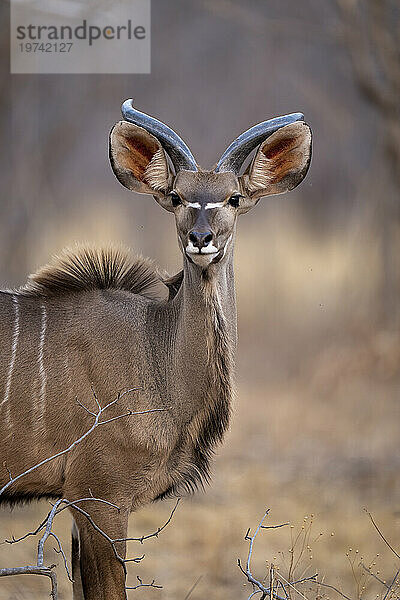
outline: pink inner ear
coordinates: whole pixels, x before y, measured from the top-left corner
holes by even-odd
[[[126,135],[125,132],[121,136],[121,151],[118,157],[118,161],[122,167],[131,171],[136,179],[142,181],[147,167],[154,155],[159,149],[156,141],[149,137],[148,138],[144,132],[138,132],[132,135]]]
[[[284,137],[268,144],[268,139],[261,151],[267,159],[273,160],[277,158],[279,155],[291,150],[296,146],[297,138],[292,136],[293,137]]]
[[[301,166],[303,159],[300,149],[302,140],[302,137],[296,136],[282,136],[282,138],[271,142],[269,145],[266,140],[265,147],[260,150],[266,158],[272,162],[270,169],[270,183],[275,185],[281,183],[290,174],[298,170]]]

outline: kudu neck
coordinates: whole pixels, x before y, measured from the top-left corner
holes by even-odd
[[[181,304],[182,317],[188,330],[201,331],[205,336],[208,332],[203,330],[210,321],[204,317],[210,309],[211,305],[219,311],[219,315],[224,321],[233,351],[236,346],[236,312],[235,289],[233,261],[233,240],[223,260],[205,270],[193,264],[184,256],[184,276],[179,300]]]
[[[183,308],[189,310],[191,320],[196,318],[195,311],[201,319],[203,311],[206,310],[211,297],[217,302],[228,325],[236,322],[235,281],[233,267],[233,243],[223,260],[215,265],[211,265],[205,270],[196,265],[192,264],[185,256],[184,259],[182,290],[182,298]]]

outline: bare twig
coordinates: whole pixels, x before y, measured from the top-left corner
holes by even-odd
[[[184,600],[188,600],[191,595],[201,580],[203,576],[204,575],[200,575],[189,590],[186,595],[184,599]]]
[[[94,417],[94,421],[91,427],[80,437],[72,442],[67,448],[43,460],[16,476],[11,478],[0,490],[0,496],[14,483],[23,477],[44,465],[68,453],[76,446],[86,439],[96,428],[100,426],[122,417],[139,415],[162,411],[169,410],[165,408],[158,408],[135,412],[133,411],[129,411],[123,415],[118,416],[104,421],[100,420],[105,411],[108,409],[130,392],[134,391],[138,388],[133,388],[122,393],[119,393],[117,397],[102,408],[98,402],[97,397],[94,392],[94,397],[98,407],[98,412],[94,413],[86,408],[83,404],[78,401],[79,405],[85,409],[90,415]]]
[[[138,576],[137,575],[138,585],[132,587],[128,587],[128,586],[124,589],[129,590],[134,590],[145,587],[150,587],[158,589],[162,589],[162,586],[158,585],[155,584],[155,580],[152,580],[152,582],[147,584],[143,583],[142,579]]]
[[[379,583],[387,588],[388,588],[387,584],[375,574],[372,571],[372,570],[361,562],[360,563],[361,568],[369,574],[372,578],[376,579]]]
[[[45,523],[41,528],[45,530],[38,543],[37,560],[36,565],[27,565],[22,567],[8,568],[0,569],[0,576],[6,576],[22,574],[30,574],[43,575],[49,577],[51,581],[51,596],[54,600],[58,600],[57,581],[56,573],[53,570],[56,565],[44,566],[44,546],[49,536],[53,536],[57,541],[59,545],[59,551],[62,553],[67,571],[69,577],[69,572],[66,561],[64,552],[62,548],[61,544],[56,535],[51,532],[51,528],[53,524],[54,516],[61,501],[57,501],[51,510]]]
[[[287,525],[286,523],[278,526],[267,526],[263,525],[264,521],[269,513],[269,508],[264,514],[253,535],[250,535],[250,529],[246,531],[245,540],[249,540],[249,549],[245,568],[242,567],[240,559],[238,559],[238,567],[253,587],[253,591],[248,598],[249,600],[260,593],[260,600],[264,600],[268,597],[272,600],[288,600],[291,598],[290,591],[292,589],[304,599],[302,600],[307,600],[306,596],[296,587],[307,582],[321,587],[325,587],[333,590],[346,600],[353,600],[334,586],[318,580],[318,573],[308,576],[303,576],[295,581],[291,581],[290,576],[293,575],[293,559],[288,568],[289,575],[287,580],[271,563],[269,571],[269,587],[265,587],[262,582],[258,581],[253,575],[251,571],[251,560],[254,548],[254,542],[256,537],[261,529],[271,529]],[[291,538],[292,546],[292,551],[299,539],[298,534],[295,539]],[[279,596],[277,592],[280,586],[285,597]],[[397,574],[392,583],[394,586]],[[310,535],[307,531],[303,535]],[[293,551],[290,556],[293,557]]]
[[[249,598],[253,597],[256,593],[260,592],[261,594],[260,600],[264,600],[268,596],[277,600],[286,600],[274,592],[272,585],[267,588],[258,580],[254,577],[251,571],[251,561],[255,540],[261,528],[268,528],[262,525],[269,514],[269,509],[267,509],[252,536],[250,534],[250,529],[248,529],[245,536],[245,540],[249,541],[249,548],[245,568],[243,568],[239,558],[237,562],[239,568],[246,577],[249,582],[253,585],[253,592]],[[275,527],[285,526],[284,524]]]
[[[396,581],[400,573],[400,568],[399,568],[393,578],[392,581],[388,587],[387,585],[387,590],[383,599],[384,600],[386,600]]]
[[[22,574],[34,574],[46,576],[51,580],[51,596],[54,600],[58,600],[57,583],[57,577],[54,571],[55,565],[45,566],[44,561],[44,551],[47,540],[51,537],[56,541],[58,547],[53,549],[62,556],[68,579],[72,581],[67,559],[60,540],[52,530],[55,517],[67,508],[72,508],[87,518],[95,530],[107,540],[112,546],[116,559],[122,563],[126,572],[125,563],[130,562],[140,562],[145,556],[129,559],[123,559],[117,551],[116,544],[120,542],[137,541],[141,543],[152,537],[157,537],[171,521],[179,501],[175,505],[166,523],[151,534],[145,535],[140,538],[112,539],[95,523],[89,514],[78,505],[84,502],[101,502],[119,511],[119,507],[111,502],[100,498],[94,498],[90,491],[91,497],[77,499],[72,501],[63,498],[56,501],[46,517],[34,531],[30,531],[19,538],[12,536],[12,540],[4,540],[10,544],[17,543],[31,536],[35,536],[43,532],[38,544],[36,564],[12,568],[0,568],[0,577]],[[66,448],[43,460],[14,477],[5,464],[10,479],[0,490],[0,496],[13,484],[30,473],[56,459],[68,453],[90,435],[96,428],[122,418],[138,415],[168,410],[164,408],[158,408],[140,411],[133,411],[128,409],[126,413],[105,419],[103,417],[105,411],[114,405],[127,394],[139,388],[133,388],[118,394],[116,398],[102,407],[94,389],[92,388],[93,395],[97,408],[97,412],[91,411],[76,398],[77,402],[94,420],[90,428]],[[126,589],[136,589],[140,587],[151,587],[160,588],[155,583],[145,584],[138,578],[139,584],[133,588]]]
[[[52,594],[53,600],[58,600],[57,591],[57,580],[56,575],[53,570],[56,565],[44,566],[44,548],[46,542],[50,536],[56,540],[58,547],[55,552],[61,554],[68,577],[72,581],[68,564],[61,542],[56,534],[52,530],[55,517],[67,508],[73,508],[87,519],[95,530],[111,544],[116,559],[125,567],[125,564],[129,562],[139,563],[145,556],[125,559],[120,556],[116,548],[116,544],[121,542],[134,541],[141,543],[145,540],[158,536],[167,526],[171,521],[179,503],[179,499],[177,500],[166,522],[154,532],[137,538],[123,538],[113,539],[109,536],[97,525],[88,512],[82,509],[78,504],[84,502],[101,502],[119,511],[119,506],[102,499],[91,497],[86,498],[82,498],[72,502],[65,499],[61,499],[56,502],[47,516],[34,531],[29,532],[19,538],[12,537],[12,540],[6,540],[7,543],[12,544],[20,542],[30,536],[36,535],[44,530],[44,532],[38,543],[37,561],[36,565],[30,565],[8,569],[0,569],[0,576],[24,574],[38,574],[48,576],[52,582]],[[133,590],[142,587],[146,587],[161,588],[163,586],[155,585],[154,580],[148,584],[143,583],[138,576],[139,584],[133,587],[127,587],[126,590]]]
[[[54,532],[50,532],[50,534],[56,541],[58,545],[58,549],[54,547],[54,551],[59,554],[61,554],[64,562],[64,565],[69,581],[73,582],[73,580],[70,573],[66,556],[62,547],[62,545],[58,537]]]
[[[37,575],[46,576],[50,578],[51,582],[51,596],[54,600],[58,600],[57,580],[56,575],[52,570],[57,566],[53,564],[47,567],[40,567],[32,565],[33,566],[29,565],[21,567],[9,568],[5,568],[0,570],[0,577],[5,576],[20,575],[24,574],[33,575]]]
[[[282,587],[287,586],[293,588],[304,600],[308,600],[307,599],[295,586],[301,583],[303,583],[307,581],[315,582],[316,578],[318,574],[304,578],[292,583],[284,578],[278,571],[276,574],[282,581],[286,585]]]
[[[384,535],[376,523],[371,513],[365,508],[365,511],[369,517],[374,527],[379,535],[386,545],[398,559],[400,559],[400,555],[399,554],[393,547]]]
[[[320,586],[334,590],[337,593],[346,600],[354,600],[348,596],[334,586],[330,584],[324,583],[326,582],[319,581],[316,579],[315,578],[315,583]]]
[[[142,543],[147,540],[153,537],[157,538],[159,534],[166,528],[171,521],[177,508],[179,504],[181,499],[178,498],[166,522],[154,532],[150,534],[144,535],[138,538],[125,538],[115,539],[114,542],[121,542],[136,541]]]

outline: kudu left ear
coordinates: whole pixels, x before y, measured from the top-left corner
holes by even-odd
[[[255,201],[264,196],[283,193],[295,188],[304,178],[308,170],[311,159],[311,145],[312,137],[310,127],[301,120],[282,127],[269,136],[260,146],[251,164],[241,178],[242,183],[248,197],[251,201]]]
[[[158,139],[143,128],[125,121],[119,121],[110,132],[109,154],[112,168],[117,178],[122,185],[133,191],[150,194],[162,197],[169,187],[170,173],[166,155]]]

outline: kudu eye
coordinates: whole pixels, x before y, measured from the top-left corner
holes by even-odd
[[[169,194],[169,196],[171,200],[173,206],[175,207],[179,206],[182,202],[177,192],[173,191],[172,190]]]
[[[240,202],[240,198],[244,197],[241,194],[237,193],[235,194],[234,194],[229,198],[228,202],[232,207],[237,208],[239,207]]]

